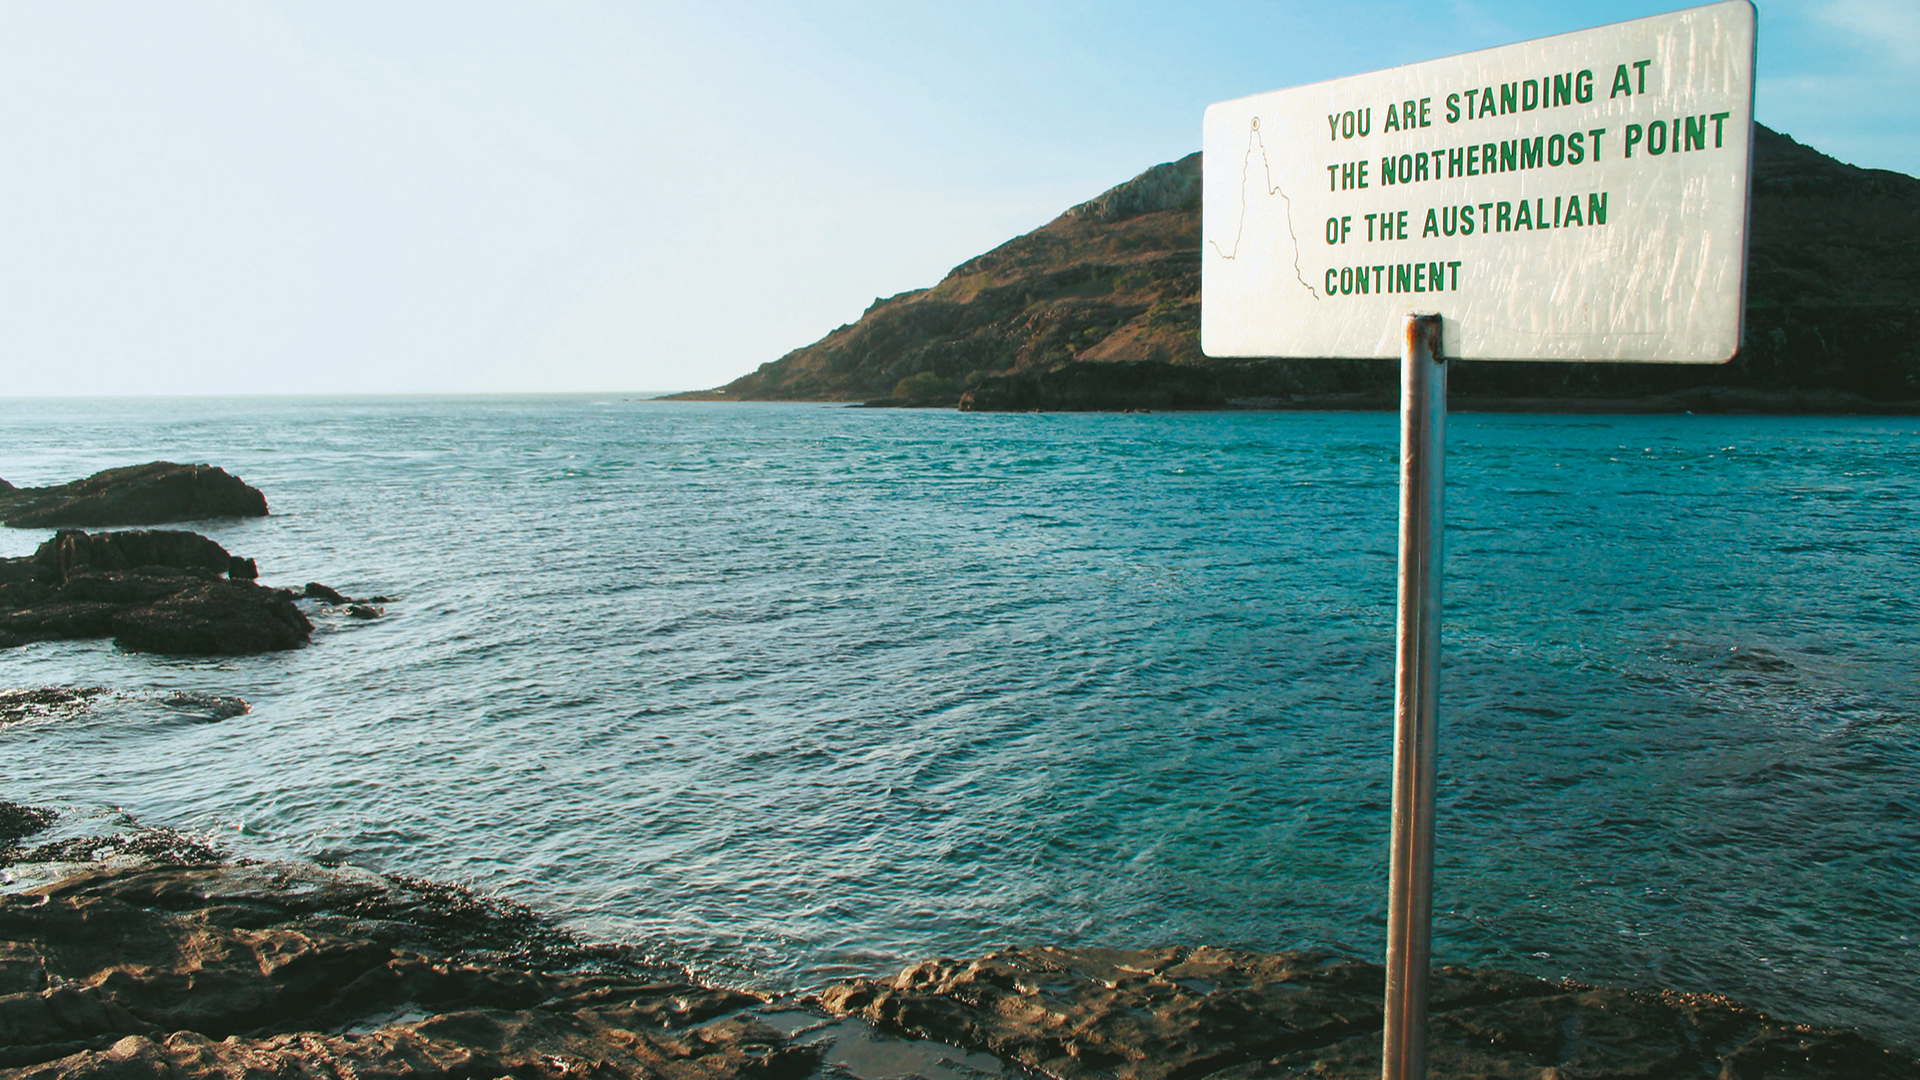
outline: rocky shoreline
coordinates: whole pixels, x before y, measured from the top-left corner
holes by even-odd
[[[619,971],[621,957],[597,958],[527,912],[430,883],[284,863],[219,862],[184,847],[148,864],[86,869],[0,901],[0,1077],[371,1075],[806,1075],[812,1062],[765,1025],[732,1014],[761,1001],[752,996],[637,970]]]
[[[805,1078],[1040,1076],[1072,1080],[1225,1080],[1378,1076],[1381,967],[1310,953],[1261,954],[1206,946],[1141,950],[1010,948],[969,960],[933,959],[888,978],[844,980],[814,994],[778,998],[710,985],[626,946],[586,943],[531,910],[442,884],[345,868],[224,858],[201,839],[124,822],[124,832],[27,844],[59,820],[50,809],[0,804],[0,1079],[75,1080],[79,1078],[310,1076]],[[1714,995],[1607,989],[1483,969],[1437,970],[1431,1050],[1434,1077],[1555,1077],[1890,1078],[1920,1076],[1920,1063],[1849,1033],[1779,1021]]]
[[[643,1077],[667,1080],[1053,1077],[1062,1080],[1228,1080],[1378,1076],[1383,973],[1378,965],[1308,953],[1264,954],[1205,946],[1137,950],[1012,948],[969,960],[931,959],[890,978],[856,979],[778,997],[712,985],[628,946],[586,942],[530,909],[443,884],[350,868],[231,858],[204,839],[103,811],[90,817],[0,801],[0,1080],[216,1077]],[[1491,970],[1445,968],[1437,971],[1430,1056],[1436,1078],[1887,1078],[1920,1076],[1920,1062],[1850,1033],[1780,1021],[1713,995],[1600,988]],[[53,638],[112,636],[125,649],[236,654],[301,645],[312,630],[296,599],[374,618],[384,597],[358,602],[316,582],[296,591],[258,586],[256,564],[191,531],[145,529],[96,534],[61,530],[29,558],[0,560],[0,647]],[[0,741],[13,725],[63,722],[115,693],[101,688],[0,689]],[[212,723],[248,712],[240,698],[174,691],[159,701]]]

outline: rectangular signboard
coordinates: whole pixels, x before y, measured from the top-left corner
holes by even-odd
[[[1744,287],[1756,11],[1748,0],[1728,2],[1215,104],[1204,123],[1202,345],[1208,356],[1387,357],[1401,354],[1401,316],[1412,310],[1442,314],[1444,355],[1470,359],[1725,362],[1739,349]]]

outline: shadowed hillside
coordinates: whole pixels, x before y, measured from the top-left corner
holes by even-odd
[[[1396,360],[1209,360],[1199,352],[1200,160],[1198,153],[1153,169],[956,268],[934,287],[878,300],[856,321],[721,388],[677,396],[711,400],[834,400],[987,409],[1250,408],[1389,408],[1396,401]],[[1716,366],[1579,363],[1460,363],[1450,378],[1454,408],[1620,410],[1920,411],[1920,180],[1893,171],[1856,169],[1756,124],[1746,343],[1732,363]]]

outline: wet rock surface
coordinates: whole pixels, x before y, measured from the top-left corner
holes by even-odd
[[[62,718],[84,712],[94,699],[107,692],[102,688],[41,687],[24,689],[0,689],[0,726],[43,718]]]
[[[129,831],[107,835],[74,836],[26,847],[0,836],[0,870],[18,865],[110,863],[122,864],[155,862],[196,864],[219,861],[220,853],[205,841],[171,829],[142,827],[129,824]],[[14,805],[0,802],[0,815]],[[51,822],[50,818],[40,824],[41,831]]]
[[[148,568],[201,569],[225,575],[236,561],[220,544],[199,534],[183,530],[128,530],[91,534],[78,529],[61,531],[37,548],[30,561],[50,572],[53,580],[64,583],[84,571],[104,572]]]
[[[185,587],[158,601],[116,613],[110,624],[114,639],[120,647],[131,650],[180,655],[238,655],[290,649],[307,642],[313,626],[285,594],[247,582],[213,580],[182,583]]]
[[[238,696],[209,694],[190,691],[175,691],[162,696],[161,703],[178,712],[215,722],[247,714],[251,709],[250,704]]]
[[[21,864],[50,865],[108,862],[127,863],[199,864],[219,862],[221,854],[206,842],[171,829],[143,827],[122,813],[110,814],[108,831],[89,831],[24,848],[22,840],[48,831],[60,817],[54,810],[0,801],[0,884],[14,885],[18,879],[6,868]],[[7,943],[0,939],[0,994],[5,994]]]
[[[97,687],[44,687],[27,689],[0,689],[0,731],[14,724],[34,721],[71,719],[86,713],[102,703],[156,702],[172,715],[200,722],[217,722],[244,715],[251,711],[251,704],[237,696],[185,689],[162,692],[117,692]]]
[[[1129,951],[1030,948],[1001,951],[973,961],[929,960],[889,980],[855,980],[834,985],[820,996],[824,1007],[889,1029],[986,1051],[1061,1080],[1245,1080],[1298,1076],[1372,1078],[1380,1076],[1382,968],[1305,953],[1259,954],[1204,947]],[[1777,1021],[1718,996],[1605,989],[1480,969],[1442,968],[1434,973],[1429,1074],[1449,1078],[1843,1078],[1910,1078],[1920,1075],[1920,1062],[1882,1049],[1854,1034]]]
[[[26,558],[0,560],[0,649],[43,640],[111,637],[124,649],[178,655],[225,655],[257,653],[294,648],[308,641],[313,627],[288,593],[255,584],[253,560],[233,557],[218,543],[192,532],[176,530],[134,530],[96,534],[64,529]]]
[[[343,610],[349,618],[368,620],[382,617],[385,613],[383,605],[392,602],[392,598],[385,596],[362,598],[349,597],[330,587],[317,582],[309,582],[296,594],[298,598],[318,601],[330,608]]]
[[[530,912],[429,883],[292,864],[219,864],[208,858],[195,865],[154,865],[94,870],[0,899],[0,1077],[401,1076],[803,1077],[813,1071],[817,1055],[743,1010],[763,1000],[740,992],[706,987],[617,951],[580,945]]]
[[[229,862],[205,844],[166,829],[68,838],[22,852],[17,843],[54,823],[47,811],[0,802],[0,861],[106,860],[0,897],[0,1078],[315,1076],[777,1078],[976,1080],[991,1076],[1171,1080],[1379,1076],[1380,967],[1305,953],[1259,954],[1204,947],[1145,950],[1009,949],[970,961],[930,960],[887,980],[847,980],[824,991],[810,1008],[700,983],[627,947],[586,944],[531,910],[433,882],[304,864]],[[1443,968],[1434,979],[1430,1074],[1437,1078],[1884,1078],[1920,1076],[1920,1064],[1847,1033],[1780,1022],[1716,996],[1606,989],[1488,970]]]
[[[12,527],[107,526],[144,525],[222,517],[260,517],[269,513],[263,493],[221,469],[207,464],[182,465],[170,462],[155,462],[107,470],[66,484],[39,488],[16,488],[0,480],[0,522]]]
[[[47,809],[20,805],[8,802],[0,802],[0,849],[11,848],[18,839],[44,831],[55,820],[55,814]]]

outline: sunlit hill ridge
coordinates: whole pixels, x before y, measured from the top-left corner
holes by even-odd
[[[1154,168],[955,268],[938,285],[876,300],[859,319],[720,388],[679,396],[706,400],[825,400],[990,410],[1164,408],[1387,408],[1396,397],[1395,361],[1209,360],[1199,348],[1200,153]],[[1852,167],[1756,124],[1745,346],[1730,364],[1710,367],[1589,363],[1522,364],[1460,363],[1450,379],[1455,408],[1621,411],[1913,411],[1920,401],[1920,180],[1901,173]]]

